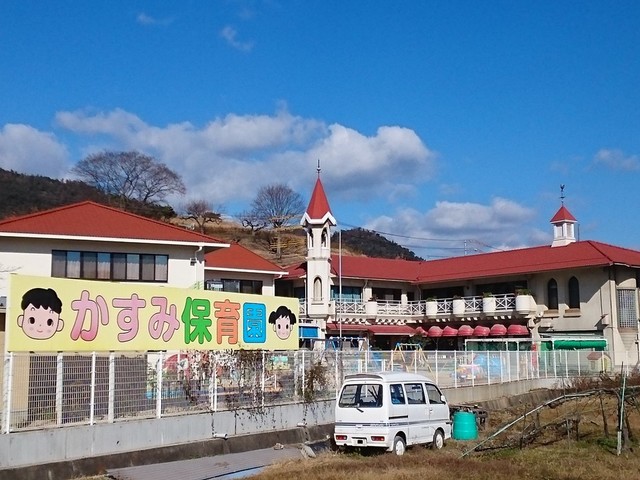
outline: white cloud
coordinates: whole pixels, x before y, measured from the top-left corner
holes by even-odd
[[[285,182],[305,196],[315,175],[316,161],[320,159],[326,188],[340,196],[357,197],[359,193],[377,190],[385,198],[405,198],[415,193],[416,183],[430,178],[435,156],[411,129],[391,126],[380,127],[374,136],[366,136],[352,129],[336,124],[328,126],[321,121],[294,116],[283,108],[272,115],[242,115],[232,114],[213,120],[201,127],[185,122],[159,126],[150,125],[132,113],[118,109],[108,112],[60,112],[55,116],[58,125],[87,139],[90,143],[84,151],[95,151],[95,141],[100,140],[100,148],[123,150],[133,149],[152,154],[182,175],[191,197],[206,196],[213,204],[226,203],[232,199],[243,201],[252,199],[258,187],[273,182]]]
[[[480,251],[494,251],[494,249],[508,249],[550,243],[551,230],[546,233],[530,227],[535,216],[535,211],[510,200],[498,197],[493,199],[489,205],[474,203],[437,202],[432,209],[422,212],[412,208],[398,209],[393,216],[381,216],[369,221],[365,228],[392,233],[400,237],[388,236],[392,240],[406,246],[423,258],[460,255]]]
[[[17,171],[21,173],[34,174],[58,178],[66,175],[69,168],[68,160],[68,152],[65,146],[59,142],[52,133],[42,132],[30,126],[22,124],[6,124],[0,131],[0,168]]]
[[[136,21],[140,24],[145,25],[154,25],[165,26],[171,24],[173,20],[172,18],[157,18],[147,14],[141,11],[136,17]]]
[[[623,151],[616,149],[600,149],[595,155],[593,160],[595,165],[602,165],[613,170],[628,171],[636,171],[640,170],[640,157],[637,155],[626,155]]]
[[[238,31],[233,27],[227,24],[220,32],[220,36],[231,46],[236,49],[245,52],[250,52],[253,48],[253,42],[243,42],[238,40]]]

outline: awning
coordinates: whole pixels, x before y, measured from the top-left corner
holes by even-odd
[[[430,327],[427,331],[427,336],[431,338],[437,338],[442,336],[443,331],[441,327],[435,325]]]
[[[414,328],[404,325],[372,325],[367,328],[369,332],[375,335],[385,335],[412,336],[416,334],[416,330]]]
[[[340,324],[336,322],[327,322],[327,330],[332,330],[330,331],[338,332],[342,329],[342,332],[365,332],[371,326],[367,324],[348,324],[344,323]]]
[[[494,324],[490,329],[490,336],[503,336],[507,334],[507,327],[506,327],[502,324]]]
[[[606,349],[607,345],[606,339],[553,339],[553,349],[566,349],[570,350],[577,349],[599,349],[601,350]]]
[[[509,335],[518,336],[529,335],[529,331],[527,327],[523,325],[516,324],[512,324],[508,326],[507,330],[507,334]]]
[[[450,326],[446,326],[443,330],[442,335],[444,337],[453,337],[458,335],[458,331],[457,329]]]
[[[458,336],[464,337],[468,337],[473,335],[474,333],[474,328],[469,325],[462,325],[458,330]]]
[[[299,339],[316,339],[320,338],[319,335],[319,330],[318,326],[314,325],[309,325],[299,324]]]
[[[489,336],[490,332],[490,328],[486,326],[479,325],[475,327],[473,332],[473,336],[481,337],[485,337]]]
[[[427,336],[427,332],[422,326],[418,326],[415,331],[416,334],[419,335],[423,336]]]

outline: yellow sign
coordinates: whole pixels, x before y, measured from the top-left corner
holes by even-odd
[[[39,351],[43,352],[185,350],[248,349],[290,350],[298,348],[297,314],[299,310],[298,299],[292,298],[185,289],[148,284],[121,283],[26,276],[12,274],[10,278],[6,320],[6,351]]]

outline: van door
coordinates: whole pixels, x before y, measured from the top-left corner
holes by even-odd
[[[409,420],[404,389],[401,383],[389,384],[390,403],[387,399],[385,402],[388,406],[388,418],[391,435],[397,432],[404,432],[408,440],[409,436]]]
[[[444,402],[442,393],[436,385],[425,383],[425,387],[429,403],[429,422],[432,429],[432,436],[436,429],[440,427],[443,428],[445,434],[445,438],[449,438],[450,434],[450,413],[448,404],[445,400]]]
[[[425,443],[431,441],[434,431],[431,427],[428,420],[429,412],[428,413],[429,405],[427,402],[426,397],[422,383],[416,382],[408,382],[404,384],[407,401],[407,409],[409,425],[408,432],[408,444]]]

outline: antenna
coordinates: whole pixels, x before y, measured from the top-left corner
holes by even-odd
[[[561,195],[560,193],[561,204],[564,205],[565,194],[564,193],[565,185],[563,184],[560,185]]]

